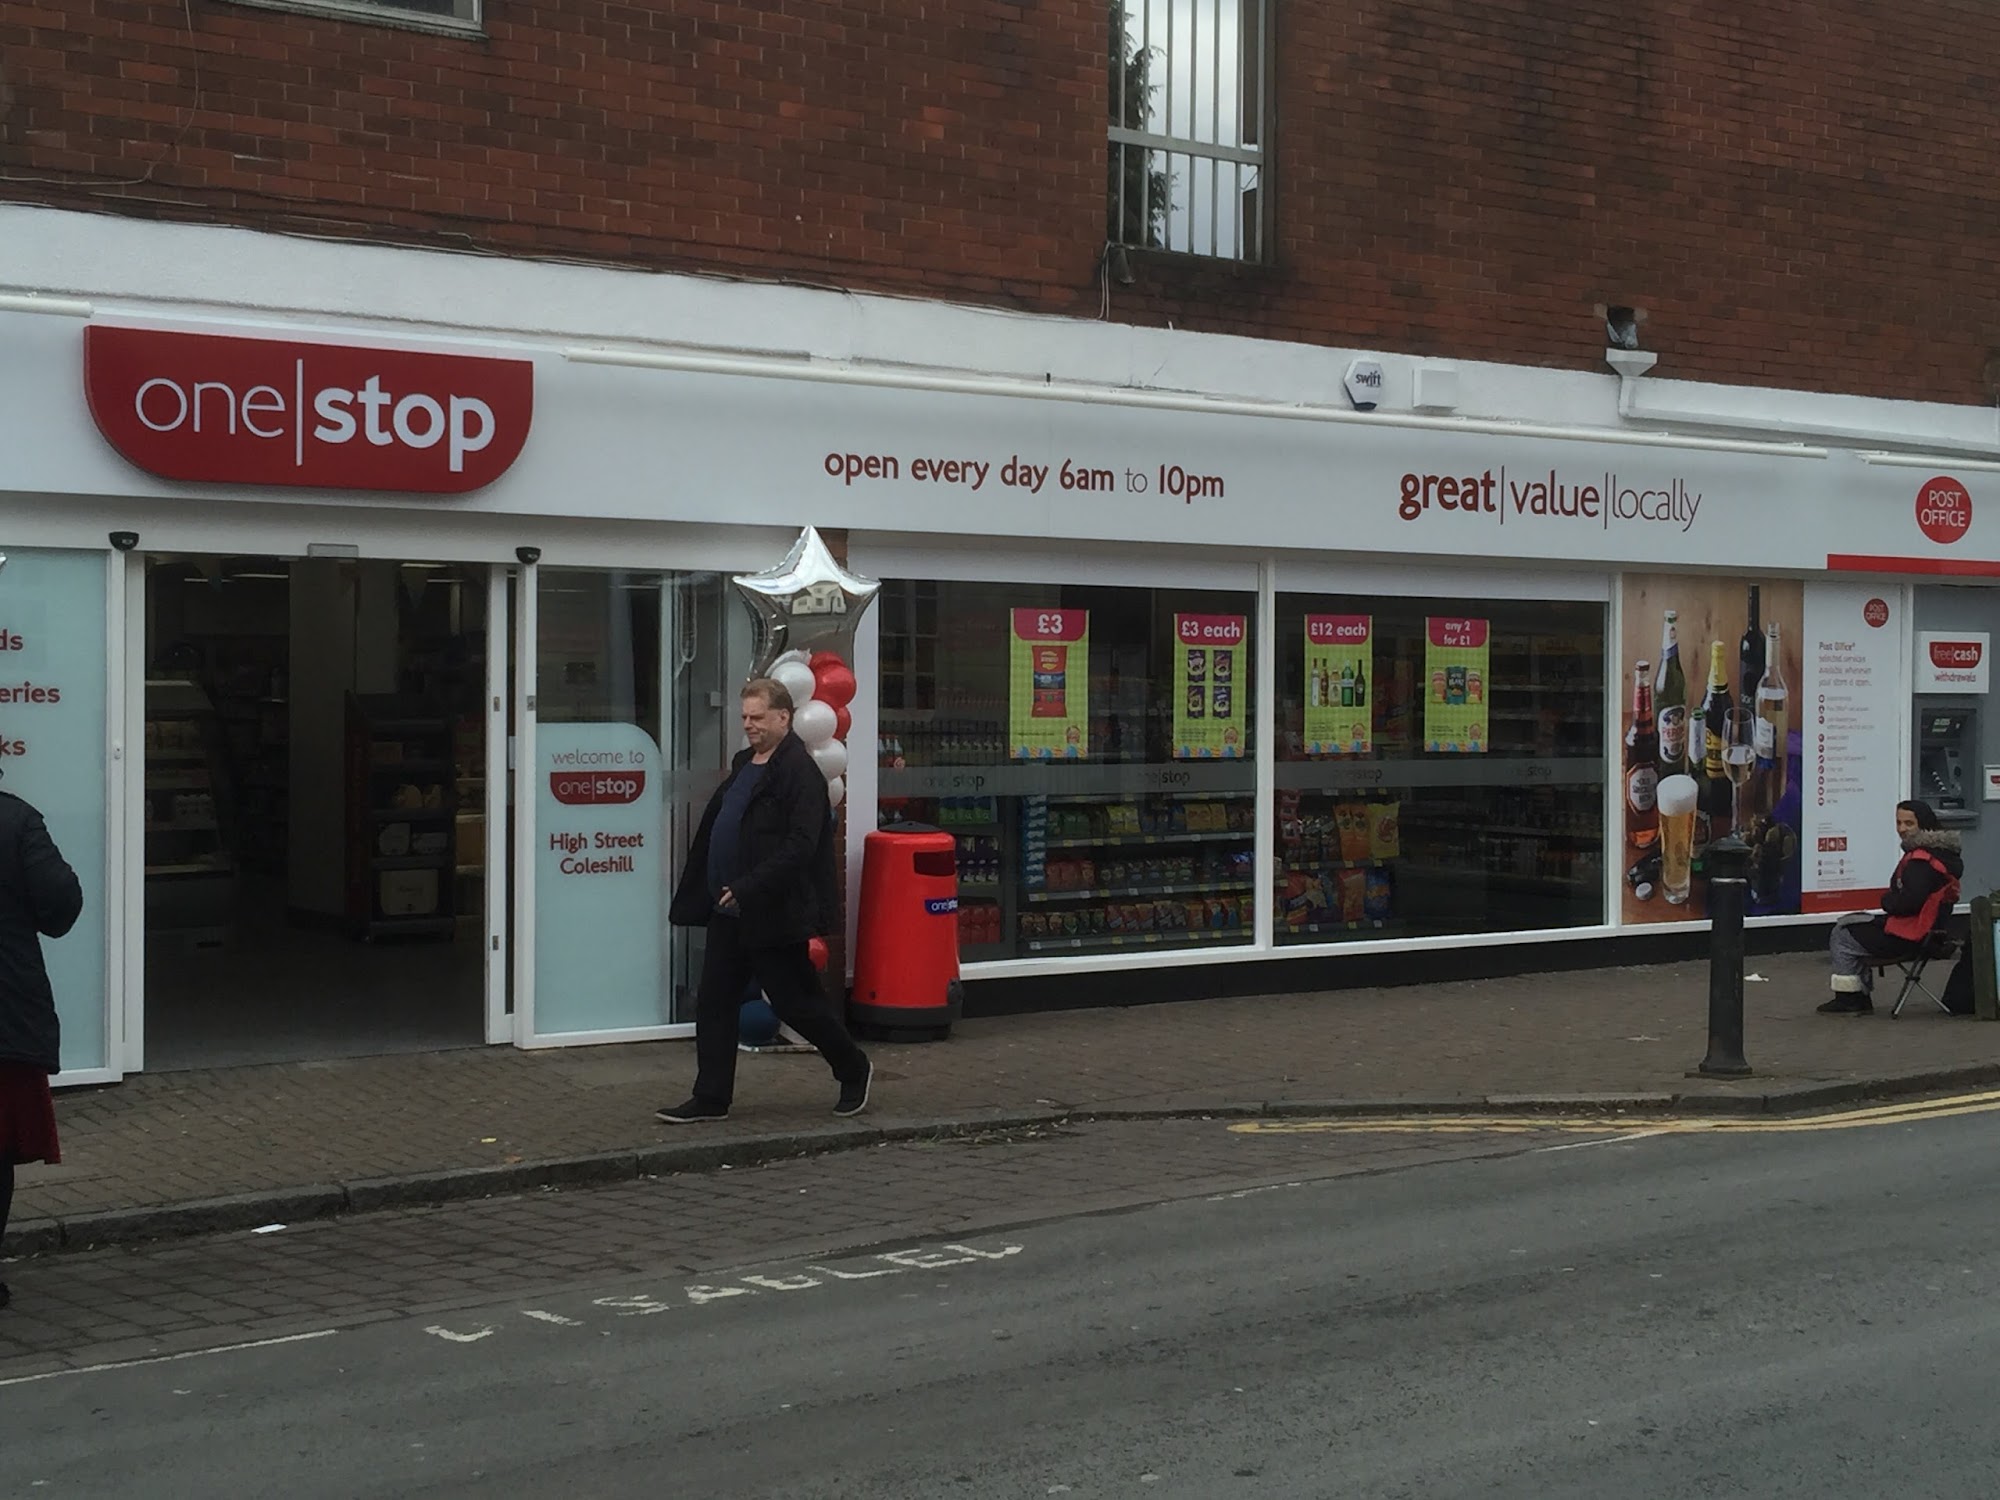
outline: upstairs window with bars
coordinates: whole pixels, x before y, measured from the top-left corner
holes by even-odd
[[[1266,255],[1268,206],[1264,186],[1271,0],[1112,0],[1110,11],[1109,239],[1116,244],[1245,261],[1261,261]]]
[[[421,29],[435,29],[451,31],[472,30],[482,22],[483,0],[233,0],[234,3],[269,9],[289,10],[330,16],[417,23]]]

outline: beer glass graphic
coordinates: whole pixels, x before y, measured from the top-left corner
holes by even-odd
[[[1662,862],[1662,884],[1666,901],[1675,905],[1686,904],[1691,894],[1691,856],[1693,831],[1699,800],[1699,789],[1694,779],[1685,775],[1675,775],[1659,781],[1656,794]]]

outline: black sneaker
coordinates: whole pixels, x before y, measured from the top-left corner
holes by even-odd
[[[837,1115],[845,1117],[860,1114],[868,1105],[873,1071],[872,1062],[864,1058],[864,1070],[857,1080],[842,1082],[838,1101],[833,1112]]]
[[[727,1120],[729,1112],[728,1107],[708,1104],[693,1098],[672,1108],[662,1108],[656,1111],[656,1118],[664,1122],[677,1124],[714,1122]]]
[[[1830,1014],[1869,1015],[1873,1013],[1872,1000],[1864,994],[1843,993],[1835,995],[1816,1009],[1819,1014]]]

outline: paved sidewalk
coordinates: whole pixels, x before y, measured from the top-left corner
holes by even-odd
[[[693,1064],[686,1042],[526,1053],[508,1048],[140,1076],[116,1087],[67,1093],[58,1103],[66,1163],[23,1169],[8,1249],[14,1253],[321,1217],[335,1212],[738,1163],[947,1130],[1061,1117],[1481,1106],[1529,1109],[1608,1099],[1632,1108],[1793,1109],[1878,1094],[2000,1083],[2000,1027],[1910,1006],[1900,1021],[1817,1017],[1825,965],[1816,955],[1753,958],[1746,994],[1746,1053],[1757,1075],[1737,1082],[1687,1077],[1705,1048],[1706,965],[1694,963],[1391,988],[1080,1011],[966,1022],[946,1044],[878,1045],[876,1103],[857,1123],[832,1118],[833,1084],[816,1056],[742,1056],[735,1116],[723,1125],[672,1127],[654,1121],[654,1108],[684,1098]]]

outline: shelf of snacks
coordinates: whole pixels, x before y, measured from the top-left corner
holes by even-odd
[[[1320,934],[1385,928],[1395,914],[1396,866],[1403,856],[1400,802],[1285,789],[1277,795],[1279,874],[1275,891],[1277,938],[1280,942]]]
[[[1342,935],[1361,933],[1376,935],[1405,931],[1404,924],[1387,920],[1364,920],[1351,922],[1335,921],[1282,925],[1276,932],[1276,939],[1281,942],[1291,938],[1306,936]]]
[[[934,817],[936,826],[948,831],[985,830],[998,829],[1000,821],[997,799],[990,797],[944,797],[936,799]]]
[[[1187,892],[1202,892],[1250,882],[1253,875],[1253,853],[1249,834],[1228,836],[1242,848],[1224,849],[1211,845],[1195,850],[1186,849],[1159,855],[1135,856],[1115,854],[1101,858],[1077,857],[1048,858],[1043,861],[1039,880],[1028,883],[1029,900],[1042,893],[1058,894],[1108,888],[1126,892],[1139,887],[1156,888],[1175,887]]]
[[[1211,875],[1218,881],[1248,879],[1254,834],[1254,798],[1156,794],[1109,802],[1038,795],[1019,798],[1020,881],[1023,891],[1192,884]],[[1202,845],[1238,845],[1237,853],[1144,857],[1137,860],[1051,859],[1052,853]]]
[[[1243,842],[1255,838],[1249,830],[1238,831],[1207,831],[1162,835],[1113,835],[1097,837],[1061,837],[1048,840],[1046,847],[1053,849],[1078,849],[1180,845],[1209,842]]]
[[[1248,939],[1252,917],[1251,896],[1217,895],[1132,902],[1111,902],[1101,906],[1024,912],[1017,918],[1019,934],[1027,951],[1079,946],[1073,940],[1123,939],[1125,945],[1169,940],[1191,942]]]
[[[1133,887],[1106,887],[1091,889],[1053,889],[1027,893],[1025,899],[1031,903],[1049,903],[1076,900],[1102,900],[1126,898],[1146,898],[1247,892],[1253,889],[1253,881],[1241,880],[1145,888]]]
[[[1246,925],[1227,929],[1115,934],[1028,940],[1024,945],[1029,952],[1073,951],[1108,951],[1156,946],[1190,946],[1206,943],[1247,943],[1252,937],[1251,931]]]

